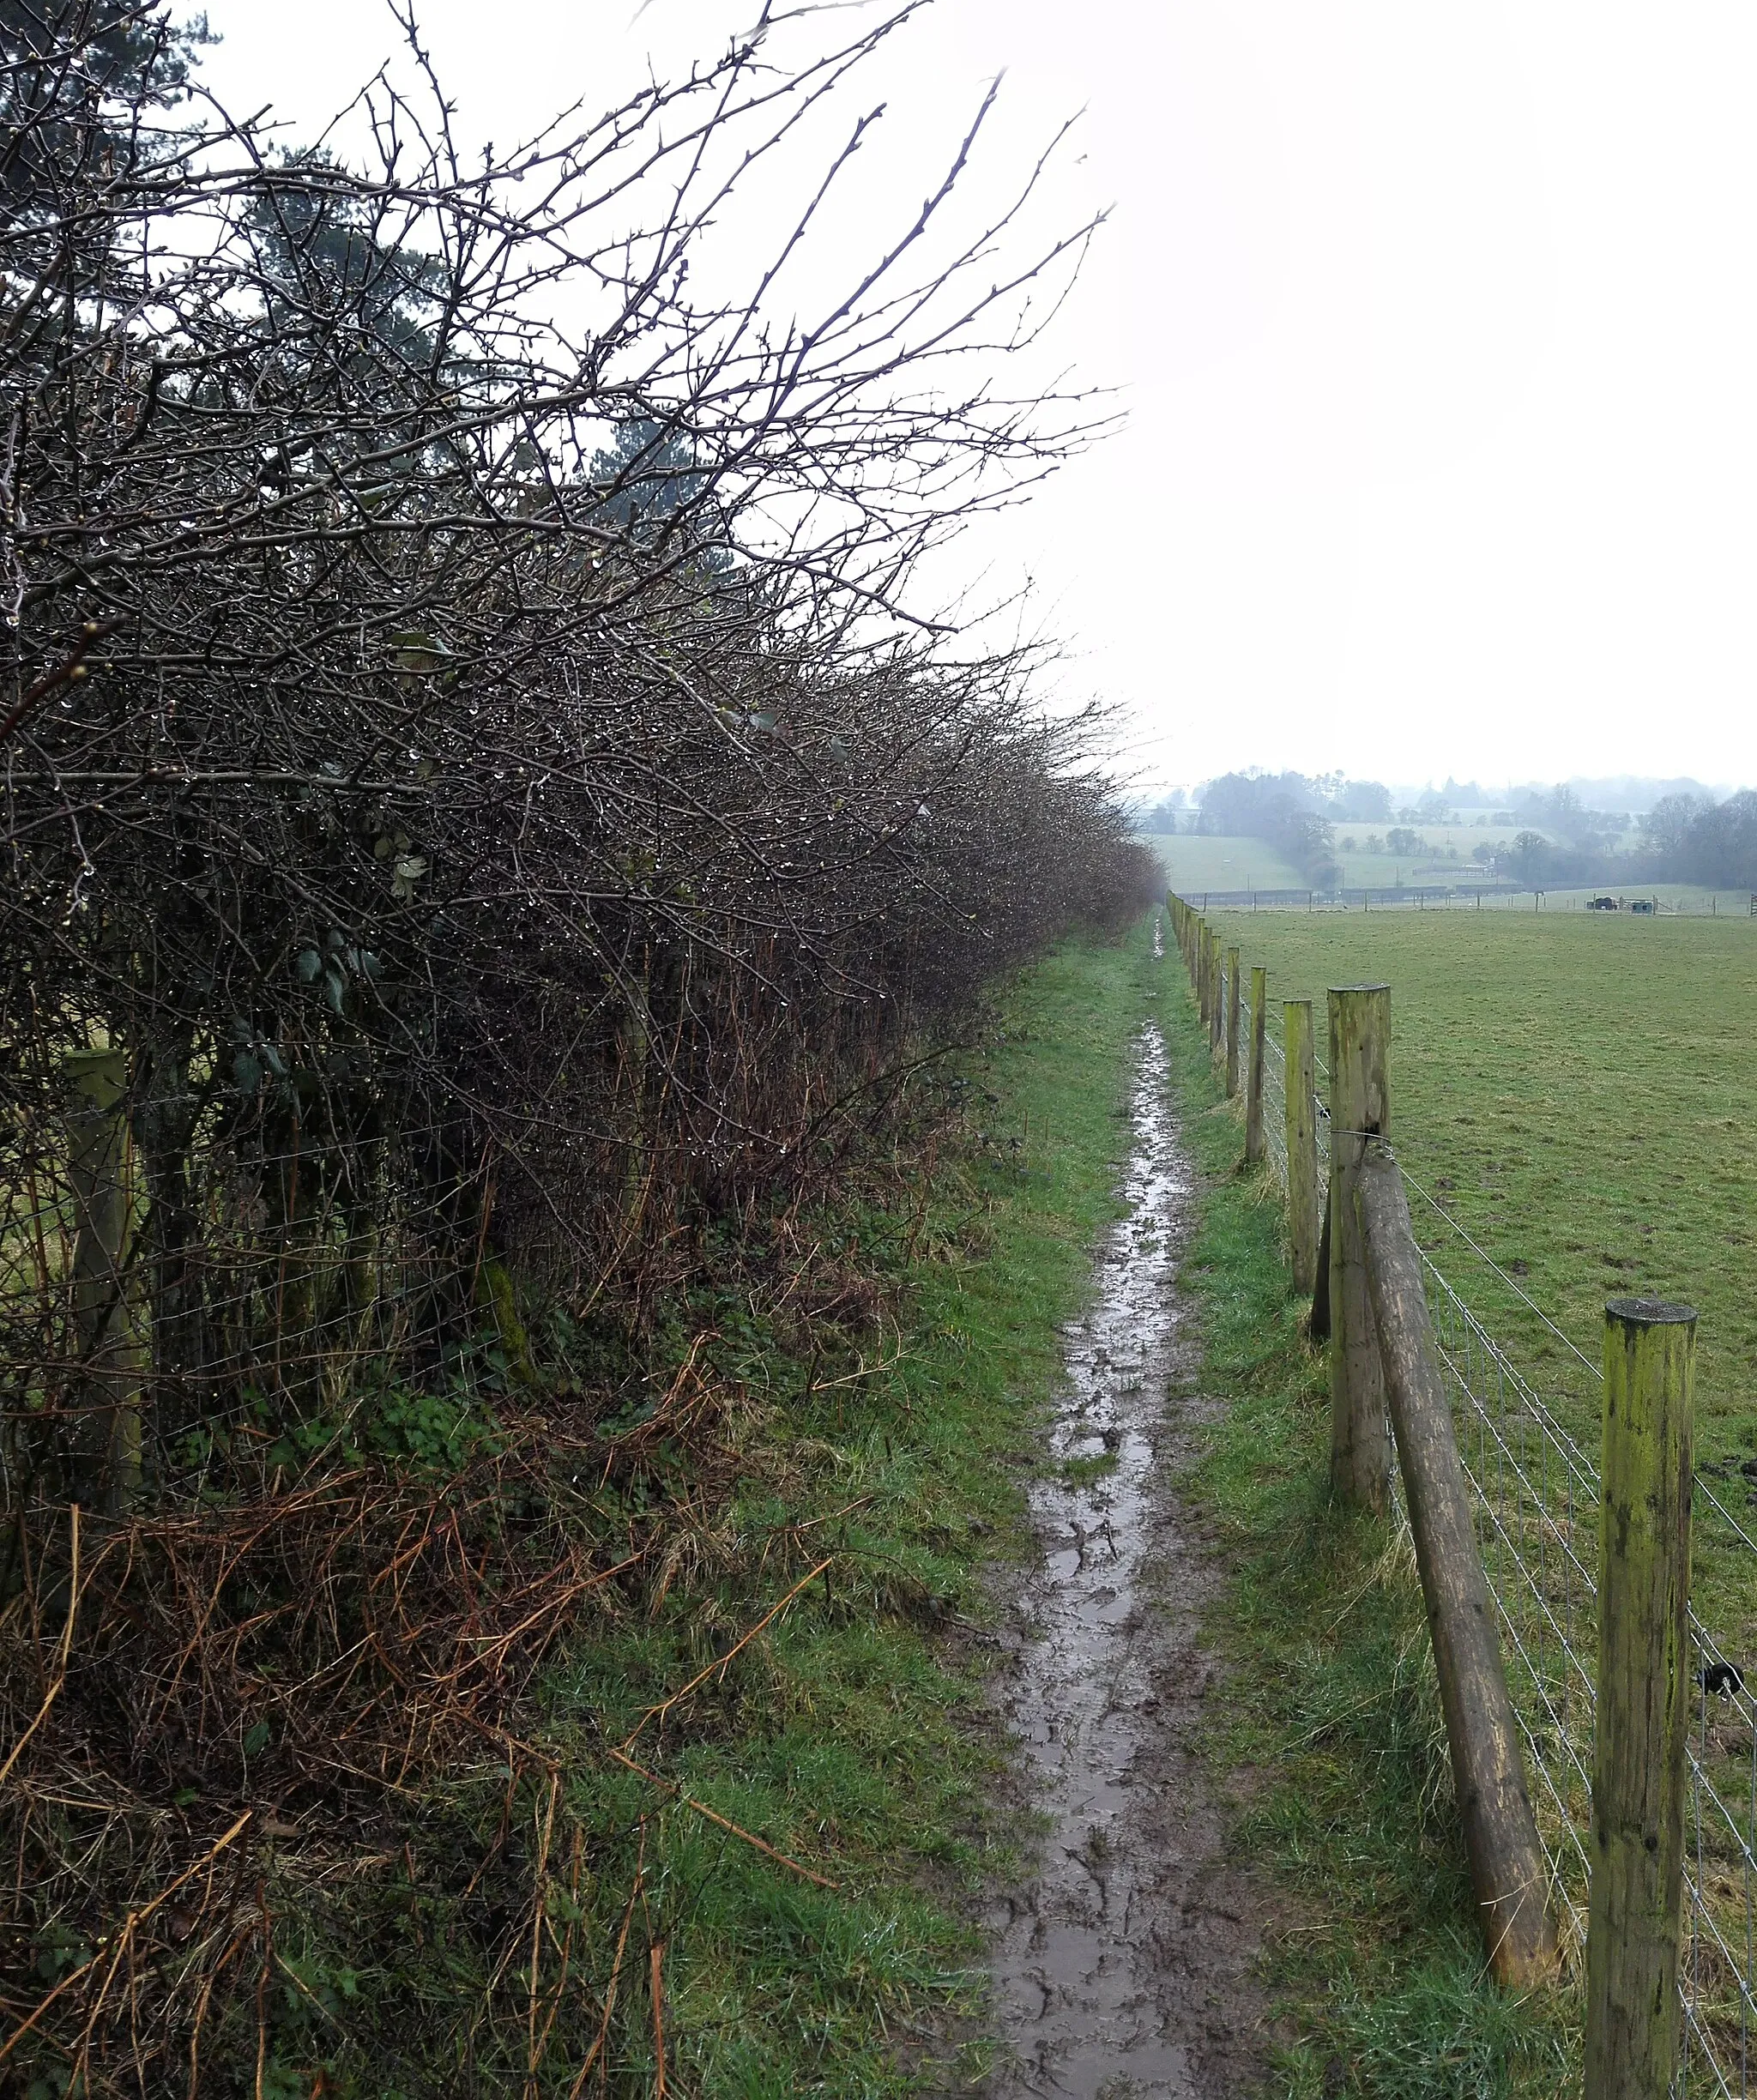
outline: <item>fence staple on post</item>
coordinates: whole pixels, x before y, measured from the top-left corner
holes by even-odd
[[[1253,966],[1248,1059],[1247,1066],[1246,1158],[1248,1164],[1259,1164],[1265,1156],[1265,1137],[1263,1125],[1263,1100],[1265,1045],[1266,966]]]
[[[1355,1176],[1355,1208],[1362,1237],[1372,1318],[1392,1421],[1438,1676],[1457,1796],[1484,1943],[1494,1975],[1507,1988],[1527,1988],[1555,1972],[1557,1937],[1547,1900],[1548,1868],[1533,1814],[1521,1749],[1446,1391],[1441,1379],[1401,1173],[1382,1143],[1369,1140]]]
[[[1382,1513],[1388,1506],[1392,1457],[1382,1379],[1355,1201],[1356,1179],[1370,1138],[1388,1136],[1389,987],[1333,987],[1328,993],[1331,1071],[1329,1315],[1331,1323],[1331,1485],[1344,1500]]]
[[[1617,1298],[1605,1306],[1598,1644],[1587,1959],[1585,2100],[1666,2100],[1676,2070],[1680,2040],[1679,1994],[1687,1741],[1689,1715],[1688,1621],[1694,1309],[1644,1298]]]

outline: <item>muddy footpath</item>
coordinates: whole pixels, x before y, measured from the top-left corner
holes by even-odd
[[[1131,1102],[1132,1151],[1121,1192],[1127,1209],[1101,1250],[1090,1312],[1065,1336],[1066,1376],[1052,1433],[1053,1468],[1031,1493],[1040,1555],[1012,1597],[994,1697],[1021,1749],[1025,1797],[1048,1825],[1033,1875],[998,1898],[991,1920],[994,2026],[1009,2054],[984,2090],[994,2100],[1027,2095],[1112,2100],[1246,2096],[1259,2089],[1269,2037],[1254,1966],[1269,1910],[1267,1894],[1224,1848],[1229,1801],[1199,1754],[1207,1698],[1221,1666],[1203,1644],[1202,1625],[1223,1577],[1211,1542],[1174,1488],[1208,1412],[1193,1383],[1197,1361],[1177,1270],[1192,1227],[1194,1175],[1179,1140],[1160,1030],[1150,1025],[1140,1035]]]

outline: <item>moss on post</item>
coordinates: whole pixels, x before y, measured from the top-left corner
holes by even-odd
[[[1248,1164],[1259,1163],[1264,1157],[1263,1100],[1267,970],[1264,965],[1253,966],[1250,1023],[1246,1096],[1246,1158]]]
[[[127,1055],[118,1048],[70,1053],[63,1062],[72,1095],[67,1119],[69,1178],[75,1228],[72,1268],[74,1338],[78,1369],[70,1388],[66,1482],[69,1500],[112,1513],[128,1506],[137,1492],[142,1461],[139,1351],[130,1329],[125,1286],[129,1203],[126,1171]]]
[[[1226,1092],[1229,1098],[1235,1098],[1240,1091],[1241,1062],[1241,950],[1235,945],[1226,950],[1225,1045]]]
[[[1686,1753],[1690,1693],[1688,1628],[1694,1310],[1649,1299],[1618,1298],[1605,1306],[1599,1626],[1588,1943],[1585,2079],[1586,2100],[1665,2100],[1678,2061]]]
[[[1319,1222],[1319,1199],[1316,1127],[1314,1033],[1312,1001],[1301,999],[1283,1002],[1284,1036],[1284,1102],[1291,1265],[1296,1290],[1308,1296],[1317,1285]]]
[[[1388,1506],[1392,1451],[1382,1373],[1365,1268],[1364,1244],[1355,1201],[1358,1176],[1369,1140],[1389,1133],[1388,1056],[1390,1035],[1390,990],[1386,985],[1332,988],[1328,994],[1331,1071],[1329,1213],[1331,1222],[1329,1288],[1331,1411],[1331,1478],[1333,1490],[1346,1502],[1381,1512]]]

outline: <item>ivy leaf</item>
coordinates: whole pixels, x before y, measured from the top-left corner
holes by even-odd
[[[257,1059],[248,1052],[241,1051],[235,1055],[232,1063],[233,1079],[240,1094],[247,1097],[252,1096],[260,1089],[263,1077],[262,1065]]]
[[[315,948],[307,948],[299,952],[295,963],[295,970],[298,981],[308,985],[316,980],[322,966],[320,955]]]
[[[346,987],[345,980],[339,971],[332,968],[325,970],[323,981],[323,993],[327,1004],[334,1013],[339,1017],[343,1013]]]
[[[394,896],[402,901],[412,901],[415,892],[415,885],[427,871],[428,863],[425,856],[406,854],[400,856],[394,864],[392,889]]]

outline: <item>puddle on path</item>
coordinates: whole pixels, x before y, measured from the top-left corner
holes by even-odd
[[[1015,2055],[989,2083],[988,2093],[1119,2100],[1135,2096],[1231,2096],[1249,2089],[1260,2058],[1262,2004],[1249,1972],[1261,1930],[1258,1893],[1223,1855],[1223,1804],[1189,1746],[1216,1666],[1199,1644],[1198,1624],[1220,1580],[1205,1542],[1168,1486],[1203,1405],[1168,1389],[1192,1368],[1175,1268],[1189,1227],[1192,1186],[1167,1095],[1164,1043],[1154,1026],[1143,1031],[1132,1103],[1132,1151],[1121,1195],[1129,1208],[1102,1251],[1090,1312],[1066,1335],[1066,1388],[1051,1441],[1059,1472],[1034,1488],[1031,1506],[1043,1554],[1018,1602],[1025,1629],[999,1696],[1025,1753],[1031,1801],[1050,1822],[1035,1880],[1004,1898],[993,1921],[996,2027]]]

